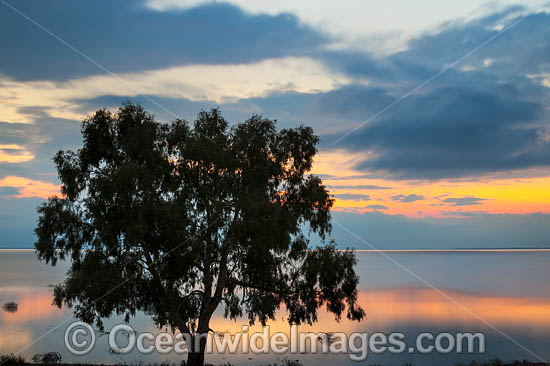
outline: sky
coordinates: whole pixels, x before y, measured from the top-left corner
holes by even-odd
[[[81,143],[80,121],[101,107],[114,110],[125,100],[142,104],[162,122],[182,118],[192,121],[200,110],[218,106],[230,123],[239,123],[255,112],[278,121],[279,128],[309,124],[322,139],[312,172],[321,177],[335,199],[332,236],[340,246],[360,249],[465,248],[517,248],[550,247],[550,2],[546,1],[370,1],[164,0],[75,2],[71,1],[0,0],[0,248],[33,248],[37,206],[48,197],[59,193],[59,181],[51,158],[59,149],[77,149]]]

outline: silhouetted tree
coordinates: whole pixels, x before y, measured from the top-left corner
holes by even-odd
[[[330,211],[333,201],[319,178],[306,173],[311,169],[318,139],[310,127],[277,130],[274,122],[254,114],[249,120],[230,128],[217,109],[200,112],[192,128],[184,119],[168,124],[159,123],[139,105],[125,104],[116,114],[101,109],[82,124],[83,147],[76,151],[59,151],[54,158],[62,185],[63,198],[51,198],[39,208],[36,249],[40,259],[55,265],[58,259],[70,258],[72,264],[65,281],[55,287],[54,301],[57,306],[65,305],[73,308],[76,316],[103,329],[102,318],[124,313],[127,321],[138,311],[147,311],[158,326],[170,326],[201,341],[189,346],[188,365],[203,365],[205,340],[197,335],[209,332],[211,316],[221,302],[225,307],[225,316],[236,319],[246,314],[250,322],[259,321],[263,324],[284,304],[291,323],[316,322],[319,307],[325,306],[339,320],[344,313],[352,320],[361,320],[365,313],[357,303],[358,278],[353,268],[356,262],[354,251],[336,251],[333,242],[326,243],[325,236],[330,230]],[[323,245],[314,249],[308,248],[308,240],[303,233],[303,227],[308,227],[323,239]]]

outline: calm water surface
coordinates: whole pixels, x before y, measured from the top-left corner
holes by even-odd
[[[346,320],[338,323],[322,309],[319,322],[312,327],[300,327],[301,330],[337,332],[404,332],[407,336],[407,346],[412,345],[417,334],[423,332],[484,332],[486,336],[486,355],[430,354],[372,355],[360,364],[403,365],[407,360],[414,365],[454,365],[458,362],[482,361],[497,356],[502,359],[525,359],[536,360],[536,355],[546,360],[550,358],[550,252],[492,252],[386,252],[393,262],[380,253],[358,252],[358,272],[361,278],[359,299],[367,314],[367,320],[355,324]],[[11,301],[19,303],[18,311],[14,313],[0,311],[0,354],[19,352],[30,359],[36,353],[56,351],[62,354],[64,362],[114,362],[180,360],[183,356],[154,354],[146,356],[135,353],[121,356],[108,353],[107,336],[100,336],[93,352],[83,357],[73,356],[63,348],[63,333],[72,320],[70,310],[51,307],[52,295],[49,285],[61,282],[68,265],[62,264],[53,268],[37,261],[33,251],[0,251],[0,304]],[[246,365],[267,365],[284,357],[270,354],[266,355],[207,355],[207,361],[218,364],[230,362]],[[327,364],[348,365],[358,364],[349,360],[345,355],[312,355],[303,354],[288,356],[307,365]],[[220,312],[210,324],[215,331],[237,331],[246,320],[237,322],[225,320]],[[153,330],[154,326],[145,315],[139,315],[130,321],[136,330]],[[270,323],[272,332],[278,331],[289,332],[282,312],[276,321]],[[106,330],[122,320],[115,317],[106,322]],[[444,293],[433,290],[432,285]],[[254,326],[250,332],[260,328]]]

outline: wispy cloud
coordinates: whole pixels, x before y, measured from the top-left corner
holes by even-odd
[[[386,210],[389,208],[385,206],[377,204],[372,204],[374,205],[368,205],[364,207],[368,209],[381,210]]]
[[[338,199],[344,200],[363,201],[367,201],[371,200],[370,196],[365,194],[337,194],[334,196]]]
[[[32,122],[32,116],[22,110],[26,107],[45,107],[53,117],[79,119],[83,117],[79,109],[81,101],[106,95],[130,97],[142,94],[173,98],[181,98],[193,101],[233,102],[242,99],[256,97],[265,97],[272,93],[295,92],[310,93],[327,91],[350,82],[349,78],[341,74],[331,72],[319,62],[308,58],[291,58],[271,59],[249,64],[223,65],[196,65],[176,67],[137,73],[126,73],[114,75],[99,75],[60,82],[46,81],[19,81],[0,77],[0,100],[11,97],[12,101],[0,110],[0,120],[8,122]]]
[[[457,211],[443,211],[440,213],[444,216],[461,217],[469,217],[483,215],[488,213],[484,211],[463,211],[459,210]]]
[[[486,199],[482,198],[472,197],[468,197],[454,198],[450,197],[443,200],[442,201],[442,202],[451,204],[449,205],[452,206],[464,206],[481,205]]]
[[[391,187],[385,186],[373,185],[369,185],[359,184],[357,185],[327,185],[327,188],[331,189],[352,190],[384,190],[391,189]],[[326,177],[329,178],[338,178],[336,177]]]
[[[23,148],[25,147],[15,144],[0,144],[0,163],[4,162],[7,163],[20,163],[28,161],[34,159],[34,155]]]
[[[425,199],[424,196],[415,194],[409,194],[407,195],[401,194],[397,195],[395,195],[391,197],[393,201],[401,202],[405,203],[409,203]]]
[[[60,186],[47,182],[38,180],[34,180],[23,177],[13,176],[8,176],[0,180],[0,187],[5,188],[10,188],[17,191],[17,193],[7,195],[2,198],[32,198],[30,197],[46,198],[57,195],[60,195]]]

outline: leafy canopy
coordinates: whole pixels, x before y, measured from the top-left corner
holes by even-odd
[[[357,303],[358,278],[353,270],[356,260],[353,251],[337,251],[332,242],[310,250],[303,228],[307,226],[324,240],[330,229],[330,211],[333,201],[318,176],[308,175],[319,140],[310,127],[276,130],[275,122],[256,115],[230,128],[217,109],[200,112],[193,126],[182,119],[169,124],[159,123],[139,105],[125,104],[116,114],[100,109],[82,124],[83,147],[76,151],[59,151],[54,158],[62,185],[63,196],[51,198],[39,208],[36,248],[39,258],[54,265],[58,259],[70,258],[72,264],[65,281],[55,287],[54,301],[58,306],[67,305],[74,308],[76,316],[102,327],[101,319],[114,314],[125,314],[127,319],[138,311],[147,311],[159,326],[169,325],[187,334],[208,333],[210,318],[219,304],[223,304],[227,318],[247,316],[250,322],[274,319],[276,310],[284,303],[291,323],[315,322],[320,307],[324,306],[339,319],[345,313],[349,319],[362,320],[364,313]]]

